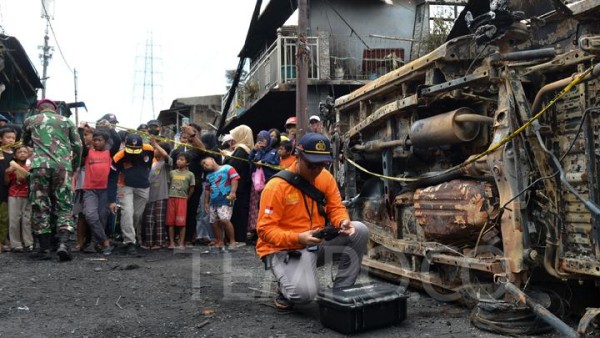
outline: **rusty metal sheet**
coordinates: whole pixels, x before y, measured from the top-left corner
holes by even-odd
[[[418,282],[441,288],[450,291],[454,291],[461,286],[457,284],[450,285],[445,282],[436,274],[430,273],[417,272],[391,264],[385,263],[366,257],[364,257],[362,263],[364,266],[374,270],[379,270],[389,274],[391,273],[397,276],[402,276]]]
[[[470,36],[462,36],[454,39],[444,44],[428,54],[410,62],[399,68],[371,82],[349,94],[339,98],[335,102],[336,109],[343,110],[361,100],[366,100],[373,96],[381,94],[395,85],[406,81],[406,78],[417,72],[422,71],[428,68],[438,60],[445,59],[452,59],[456,61],[460,58],[460,54],[455,50],[454,46],[468,45],[472,39]]]
[[[427,252],[446,251],[452,248],[435,243],[420,243],[413,241],[407,241],[399,239],[392,239],[383,231],[376,228],[371,223],[370,230],[370,238],[373,242],[381,245],[386,250],[397,253],[425,257]],[[461,256],[455,256],[442,253],[433,253],[428,255],[432,262],[452,266],[462,267],[494,274],[499,274],[505,271],[501,258],[476,258]]]
[[[561,258],[561,264],[562,270],[570,272],[575,273],[600,277],[600,263],[596,260],[592,260],[589,258]]]
[[[466,257],[454,256],[443,254],[432,254],[431,259],[433,263],[436,263],[461,267],[490,273],[491,274],[497,274],[504,273],[505,269],[500,261],[496,259],[493,259],[486,261],[480,258],[472,258]]]
[[[346,137],[351,137],[358,133],[363,129],[367,127],[371,127],[378,122],[387,117],[409,107],[416,106],[418,102],[418,98],[416,94],[406,98],[400,99],[392,102],[378,109],[373,113],[350,129]]]

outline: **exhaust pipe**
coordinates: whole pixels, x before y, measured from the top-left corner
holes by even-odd
[[[409,132],[409,138],[413,146],[419,148],[428,148],[471,141],[478,136],[482,123],[487,124],[493,124],[493,118],[488,117],[477,114],[472,109],[463,107],[452,111],[427,118],[415,121]]]

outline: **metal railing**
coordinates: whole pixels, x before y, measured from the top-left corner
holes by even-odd
[[[344,80],[367,81],[372,80],[402,65],[405,57],[404,50],[399,43],[388,40],[373,38],[364,38],[360,39],[354,36],[340,36],[332,35],[327,32],[322,32],[316,37],[307,37],[307,46],[309,50],[308,73],[308,80]],[[236,91],[227,118],[229,119],[244,112],[250,106],[279,84],[296,81],[296,68],[297,36],[283,36],[279,30],[277,40],[271,45],[251,64],[249,73],[245,78],[244,84],[240,85]],[[223,107],[227,97],[223,97]]]
[[[282,36],[280,32],[277,39],[256,61],[252,63],[249,73],[245,78],[244,84],[236,90],[228,116],[230,118],[240,114],[251,104],[262,97],[270,90],[278,84],[294,81],[296,80],[296,66],[297,36]],[[308,65],[308,80],[320,80],[319,37],[307,37],[307,47],[310,51]],[[226,100],[227,96],[223,97],[223,107]]]

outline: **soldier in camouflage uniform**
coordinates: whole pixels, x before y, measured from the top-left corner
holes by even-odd
[[[30,173],[30,187],[32,203],[32,216],[31,221],[33,230],[39,241],[40,247],[34,258],[49,259],[49,252],[53,229],[51,225],[51,215],[52,209],[56,217],[56,229],[60,242],[56,253],[61,261],[71,260],[70,251],[67,245],[69,234],[73,232],[74,223],[71,211],[72,195],[72,174],[74,169],[78,168],[81,160],[82,143],[74,123],[67,118],[56,113],[57,106],[53,101],[45,99],[38,101],[36,113],[25,120],[23,127],[23,143],[33,147],[33,154]]]

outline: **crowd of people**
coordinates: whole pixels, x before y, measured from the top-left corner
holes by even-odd
[[[0,171],[4,173],[0,188],[0,251],[30,252],[33,259],[52,260],[54,251],[61,262],[71,260],[70,236],[76,232],[76,250],[111,255],[118,244],[126,254],[137,255],[139,250],[172,249],[184,250],[187,245],[210,245],[216,252],[232,250],[244,245],[256,245],[256,252],[278,281],[278,294],[274,301],[276,308],[290,310],[295,304],[310,302],[315,296],[319,285],[315,270],[326,256],[341,255],[334,287],[353,286],[358,275],[368,236],[367,226],[350,220],[333,175],[325,169],[333,159],[330,140],[322,134],[320,117],[309,117],[310,131],[296,140],[296,120],[293,116],[285,122],[285,133],[276,128],[255,132],[245,125],[237,126],[219,140],[215,133],[203,132],[198,124],[190,123],[183,125],[177,142],[162,136],[160,122],[152,120],[134,130],[120,129],[115,114],[107,114],[94,124],[83,122],[78,126],[56,112],[57,106],[53,101],[45,99],[38,102],[36,111],[25,120],[21,132],[0,116]]]
[[[232,250],[247,244],[255,244],[257,237],[256,228],[260,196],[265,183],[272,175],[294,163],[295,117],[287,119],[284,133],[276,128],[254,132],[247,126],[240,125],[218,139],[215,133],[202,131],[199,125],[192,123],[182,126],[177,142],[162,137],[160,124],[156,119],[141,125],[134,131],[120,128],[115,114],[107,114],[94,124],[83,122],[77,127],[68,119],[56,113],[56,104],[50,100],[40,100],[36,112],[24,122],[22,135],[13,125],[0,129],[0,140],[3,151],[0,166],[6,177],[0,185],[0,251],[33,252],[32,258],[50,259],[54,249],[61,260],[69,260],[71,250],[110,255],[118,244],[129,254],[136,255],[140,249],[181,249],[191,245],[209,245],[221,251]],[[311,116],[311,129],[320,133],[322,126],[318,116]],[[71,233],[76,233],[76,244],[72,249],[68,243]],[[9,121],[0,115],[0,123]]]

